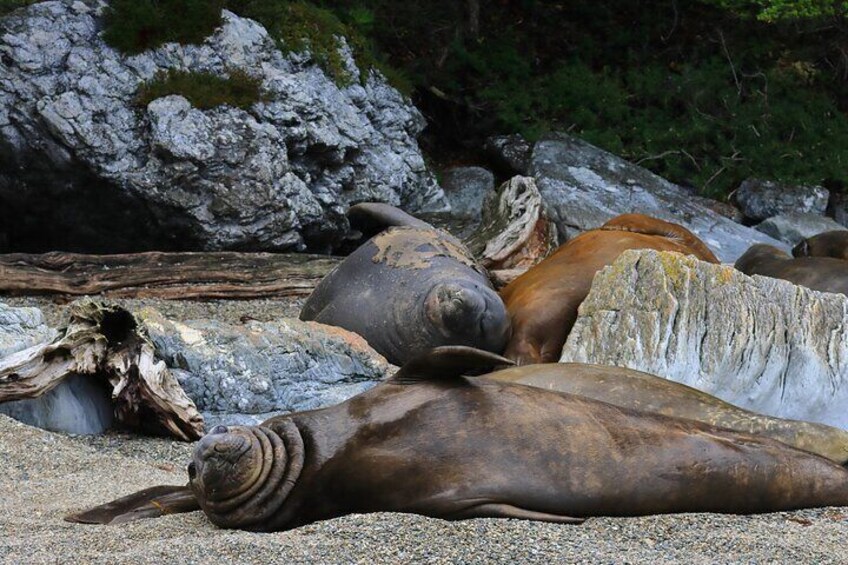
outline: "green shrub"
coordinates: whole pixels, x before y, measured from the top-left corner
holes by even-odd
[[[260,87],[260,80],[240,70],[230,70],[227,78],[205,72],[192,72],[171,70],[157,74],[152,80],[140,86],[136,100],[137,104],[143,107],[158,98],[174,94],[181,95],[191,102],[192,106],[201,109],[207,109],[223,105],[227,105],[247,110],[254,104],[265,99]]]
[[[104,41],[116,49],[127,54],[136,54],[168,42],[187,44],[200,43],[214,31],[221,23],[221,11],[225,4],[225,0],[112,0],[104,13],[105,20]]]
[[[40,0],[0,0],[0,18],[18,8],[32,4],[33,4]]]

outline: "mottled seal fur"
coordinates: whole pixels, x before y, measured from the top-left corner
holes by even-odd
[[[781,279],[818,291],[848,295],[848,261],[831,257],[792,257],[787,253],[773,246],[765,244],[756,244],[751,247],[736,261],[735,268],[748,275],[758,275]]]
[[[630,249],[652,249],[693,255],[702,260],[716,263],[720,262],[706,245],[693,234],[681,226],[639,214],[627,214],[612,219],[600,228],[583,233],[559,247],[553,254],[514,280],[500,291],[512,322],[512,336],[503,355],[521,364],[553,362],[558,360],[566,338],[576,320],[578,308],[587,295],[596,272],[610,264],[623,252]]]
[[[793,257],[829,257],[844,260],[848,260],[848,230],[836,230],[823,233],[804,239],[795,246],[792,250]]]
[[[848,470],[829,460],[771,439],[726,430],[694,421],[629,410],[573,394],[555,392],[536,387],[461,376],[464,372],[503,361],[498,356],[461,347],[438,348],[403,367],[393,378],[336,406],[272,418],[257,427],[217,427],[198,443],[189,469],[190,487],[172,487],[182,494],[193,493],[209,520],[221,527],[274,532],[347,514],[383,511],[415,513],[444,519],[502,517],[576,523],[589,516],[616,516],[682,512],[756,513],[809,507],[848,505]],[[121,510],[113,507],[111,516],[118,519]],[[70,518],[86,520],[86,513]]]

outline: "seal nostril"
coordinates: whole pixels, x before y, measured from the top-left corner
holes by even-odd
[[[218,425],[213,428],[210,433],[213,434],[221,434],[229,432],[227,426],[222,425]]]
[[[194,462],[190,462],[187,467],[187,470],[190,480],[193,480],[196,476],[197,472],[196,471],[196,466]]]

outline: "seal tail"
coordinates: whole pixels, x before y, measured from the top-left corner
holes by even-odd
[[[115,525],[146,518],[157,518],[166,515],[193,511],[200,509],[199,503],[189,486],[162,485],[149,488],[75,514],[65,516],[65,521],[77,523]]]

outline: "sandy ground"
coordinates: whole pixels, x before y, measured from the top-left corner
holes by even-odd
[[[334,563],[557,563],[848,563],[848,507],[752,516],[693,514],[639,518],[590,519],[580,527],[495,519],[449,522],[410,515],[388,514],[353,515],[273,535],[218,530],[198,512],[116,526],[94,526],[65,523],[62,516],[157,484],[182,484],[187,479],[184,470],[192,449],[190,444],[116,433],[98,437],[71,437],[32,428],[0,415],[0,560],[9,563]],[[244,315],[264,319],[269,316],[296,315],[297,304],[268,301],[241,303],[150,303],[176,319],[209,316],[233,321]],[[3,300],[12,305],[42,306],[51,324],[60,319],[64,308],[42,299]],[[132,309],[139,303],[122,301]]]

